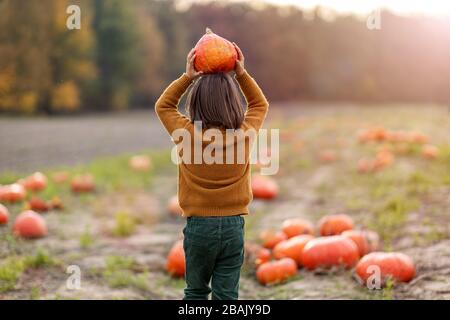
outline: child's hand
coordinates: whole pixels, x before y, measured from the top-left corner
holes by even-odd
[[[194,63],[196,55],[195,53],[195,49],[193,47],[189,53],[187,57],[186,71],[186,75],[192,80],[203,74],[203,72],[198,72],[195,70]]]
[[[233,44],[238,54],[238,58],[236,62],[235,69],[236,75],[239,76],[243,75],[245,71],[245,65],[244,67],[245,58],[241,50],[237,45],[237,44],[233,42]]]

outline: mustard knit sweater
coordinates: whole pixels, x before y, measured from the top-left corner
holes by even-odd
[[[188,164],[181,162],[178,166],[178,196],[180,205],[183,210],[183,216],[226,216],[248,214],[248,205],[252,199],[250,175],[251,171],[249,160],[251,147],[249,142],[245,148],[245,160],[238,163],[217,163],[207,164],[203,161],[199,164],[192,163]],[[171,136],[175,129],[185,129],[190,133],[190,137],[194,140],[194,131],[197,130],[189,119],[178,111],[178,103],[193,81],[184,73],[183,75],[168,86],[156,103],[155,110],[160,120]],[[247,102],[247,110],[241,128],[245,133],[250,129],[258,131],[261,127],[268,111],[268,103],[261,90],[253,78],[246,72],[236,78]],[[239,138],[235,139],[231,142],[224,138],[221,145],[224,154],[231,148],[236,151]],[[202,149],[217,141],[208,141],[201,144]]]

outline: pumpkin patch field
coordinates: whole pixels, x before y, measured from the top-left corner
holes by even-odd
[[[245,223],[245,260],[241,275],[240,298],[247,299],[450,299],[450,113],[446,108],[435,106],[384,105],[370,106],[331,105],[273,105],[265,125],[266,129],[279,129],[279,156],[271,153],[269,158],[279,160],[279,172],[270,176],[261,175],[261,163],[252,166],[254,199]],[[0,119],[0,299],[180,299],[183,295],[185,258],[181,240],[185,222],[177,197],[177,168],[171,161],[171,146],[169,138],[150,110],[144,113],[93,118],[80,115],[77,126],[63,119],[38,119],[44,129],[38,133],[27,125],[27,119]]]

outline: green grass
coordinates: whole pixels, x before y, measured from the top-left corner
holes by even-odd
[[[25,257],[24,260],[25,266],[29,268],[40,268],[52,266],[55,266],[58,262],[53,258],[45,251],[41,249],[38,249],[35,255]]]
[[[106,267],[102,274],[102,275],[109,287],[114,288],[123,288],[128,287],[139,290],[143,291],[148,290],[148,286],[147,282],[148,278],[148,273],[144,272],[137,274],[133,270],[136,265],[134,259],[130,257],[114,256],[110,256],[106,258]]]
[[[3,261],[3,262],[0,266],[0,293],[6,292],[15,288],[16,284],[26,267],[24,262],[22,258],[16,257],[10,257]]]
[[[115,216],[115,225],[112,231],[114,236],[122,237],[126,237],[132,235],[135,230],[136,223],[134,218],[127,212],[118,212]]]
[[[0,293],[9,291],[15,288],[17,282],[20,278],[22,274],[26,269],[31,268],[42,268],[55,265],[56,261],[52,258],[43,250],[38,250],[35,255],[20,257],[22,256],[12,256],[5,259],[0,265]]]
[[[92,175],[98,188],[102,191],[117,191],[125,189],[143,189],[151,186],[153,177],[155,172],[161,173],[168,172],[175,173],[176,168],[170,160],[170,150],[163,151],[145,152],[141,153],[151,156],[153,169],[147,172],[136,172],[130,168],[128,163],[132,154],[127,154],[116,156],[98,158],[87,164],[73,167],[60,167],[42,171],[50,178],[55,172],[61,171],[65,171],[72,177],[78,174],[83,174],[88,173]],[[56,184],[50,179],[47,188],[40,193],[40,196],[45,199],[50,199],[55,196],[59,196],[66,195],[70,193],[69,183]],[[4,172],[0,174],[0,184],[11,184],[32,172]],[[90,198],[89,194],[78,196],[81,198]]]
[[[88,249],[92,246],[94,242],[94,238],[91,232],[90,226],[86,225],[84,230],[79,239],[81,249]]]

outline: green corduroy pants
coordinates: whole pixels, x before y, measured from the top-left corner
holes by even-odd
[[[213,300],[234,300],[238,299],[240,272],[244,259],[244,218],[240,216],[225,216],[223,217],[189,217],[183,231],[184,235],[184,249],[186,257],[186,287],[184,291],[184,300],[207,300],[211,292]]]

